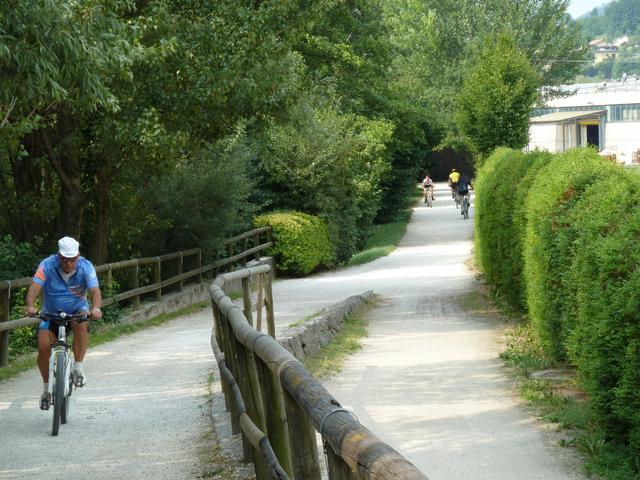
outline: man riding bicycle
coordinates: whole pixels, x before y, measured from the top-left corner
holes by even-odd
[[[99,320],[102,316],[101,307],[102,299],[96,272],[92,263],[79,255],[79,243],[71,237],[63,237],[58,242],[59,251],[41,261],[29,287],[25,302],[25,315],[34,317],[37,313],[34,303],[42,289],[44,293],[42,311],[50,313],[88,311],[91,318]],[[44,383],[44,387],[39,408],[45,410],[49,407],[48,382],[49,370],[48,361],[52,347],[57,339],[56,326],[49,321],[41,320],[37,328],[38,351],[37,364]],[[75,361],[74,377],[78,388],[86,384],[87,378],[83,370],[83,361],[89,342],[88,327],[86,322],[82,323],[71,321],[70,325],[73,332],[73,350]],[[89,292],[92,307],[90,311],[86,293]]]
[[[449,175],[448,180],[448,184],[452,191],[452,194],[456,191],[458,182],[460,178],[460,174],[454,167]]]
[[[473,189],[471,181],[465,174],[461,174],[458,181],[456,185],[456,189],[461,198],[469,194],[469,189]],[[465,213],[461,211],[461,214]]]

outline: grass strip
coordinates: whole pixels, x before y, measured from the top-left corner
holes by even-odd
[[[314,355],[306,358],[303,362],[308,371],[316,378],[323,378],[338,373],[343,369],[346,359],[352,354],[362,349],[362,344],[361,339],[367,336],[368,332],[369,315],[371,311],[378,303],[375,297],[369,301],[358,309],[354,314],[346,318],[343,328],[334,336],[328,344],[323,347]]]
[[[102,344],[112,341],[122,336],[138,332],[145,329],[163,324],[175,318],[197,312],[210,305],[208,301],[204,301],[171,313],[163,314],[147,320],[133,324],[104,324],[92,330],[90,337],[90,348]],[[35,352],[16,358],[10,366],[0,369],[0,382],[10,379],[22,372],[36,367],[36,352]]]
[[[411,218],[412,208],[406,208],[401,213],[397,221],[384,224],[376,225],[372,226],[372,233],[363,250],[353,255],[346,266],[354,266],[369,262],[388,255],[395,249],[406,232],[408,224]],[[417,198],[412,199],[417,201]]]

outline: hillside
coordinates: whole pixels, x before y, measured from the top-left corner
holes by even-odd
[[[623,74],[632,75],[640,75],[640,0],[614,0],[603,9],[595,9],[589,14],[584,16],[577,20],[582,29],[586,43],[600,39],[609,44],[616,44],[617,49],[612,57],[602,58],[597,55],[597,45],[591,49],[588,63],[582,73],[576,78],[576,82],[588,82],[620,79]]]

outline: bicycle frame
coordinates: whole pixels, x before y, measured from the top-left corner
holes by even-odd
[[[70,399],[74,384],[73,369],[75,362],[70,351],[70,347],[67,342],[67,327],[70,321],[76,321],[81,322],[89,319],[83,314],[74,314],[68,315],[61,311],[58,315],[46,314],[41,314],[40,318],[54,323],[57,328],[57,338],[51,349],[49,360],[49,380],[47,385],[48,401],[46,409],[41,405],[42,409],[49,410],[49,405],[53,405],[53,417],[52,436],[58,435],[60,424],[67,423]]]
[[[53,399],[55,373],[56,369],[55,359],[56,357],[56,353],[62,351],[65,357],[64,374],[63,378],[67,379],[70,377],[74,361],[69,352],[69,346],[66,341],[66,326],[58,324],[57,342],[52,346],[49,362],[49,373],[48,392]],[[64,396],[68,396],[70,393],[71,385],[65,382]]]

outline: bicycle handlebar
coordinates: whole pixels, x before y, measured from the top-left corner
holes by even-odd
[[[57,323],[65,323],[69,321],[76,321],[80,323],[85,321],[89,321],[90,319],[88,312],[83,311],[78,313],[73,314],[69,314],[62,312],[55,314],[47,312],[41,312],[37,315],[40,319],[45,320],[51,320]]]

